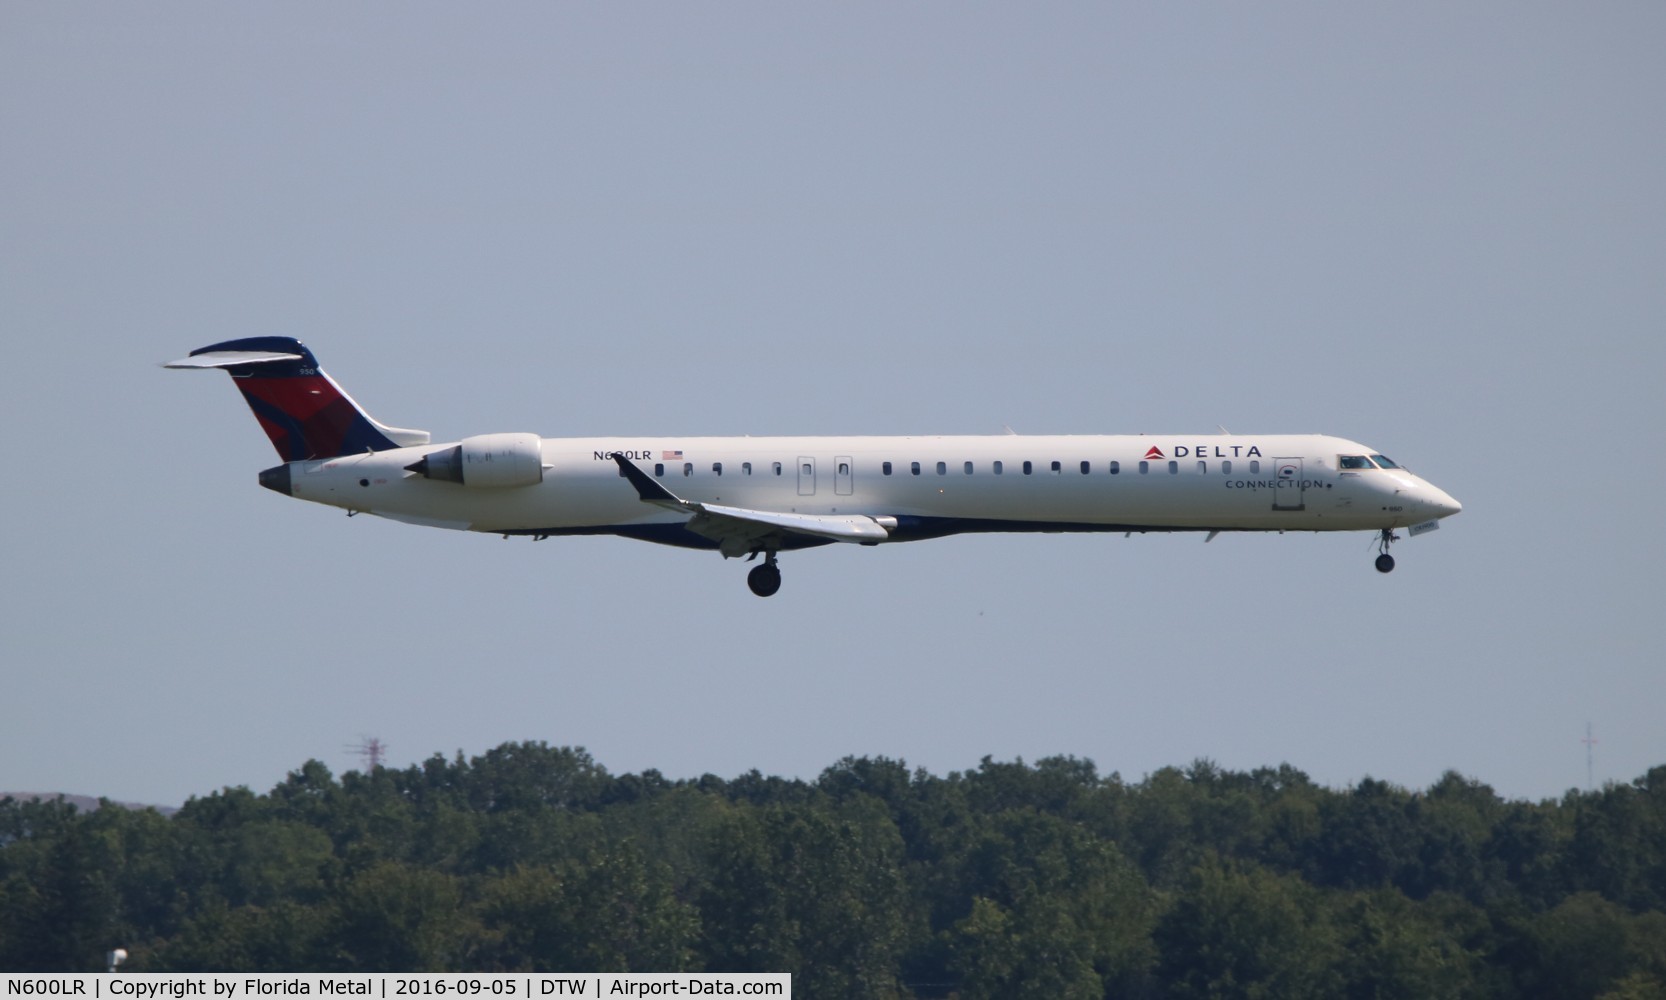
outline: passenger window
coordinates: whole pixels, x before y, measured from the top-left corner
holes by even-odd
[[[1364,456],[1339,456],[1339,467],[1344,470],[1354,470],[1369,469],[1373,467],[1369,459]]]
[[[882,474],[888,476],[892,475],[893,469],[892,463],[889,461],[882,462]]]
[[[1149,461],[1142,460],[1139,464],[1138,469],[1139,473],[1143,475],[1149,473]]]
[[[964,463],[963,470],[965,475],[973,475],[973,464],[970,460]]]
[[[1003,474],[1003,463],[999,460],[993,461],[993,470],[994,474],[999,475]]]
[[[1231,475],[1231,468],[1232,464],[1230,460],[1226,460],[1222,462],[1222,469],[1223,475]]]
[[[1109,463],[1109,472],[1114,475],[1119,474],[1120,470],[1120,463],[1114,460]]]
[[[742,462],[742,471],[744,475],[750,476],[752,473],[752,464],[749,462]]]
[[[692,463],[685,463],[683,467],[683,473],[685,477],[691,476],[693,467]]]
[[[840,463],[838,467],[838,474],[842,476],[846,476],[850,475],[850,467],[848,463]]]
[[[1260,464],[1259,460],[1250,460],[1250,474],[1255,475],[1260,473]]]
[[[1051,470],[1054,474],[1059,474],[1061,471],[1061,463],[1056,460],[1051,462],[1050,466]]]
[[[921,473],[921,466],[919,462],[911,462],[911,474],[918,477]]]
[[[1032,474],[1032,462],[1028,460],[1023,462],[1022,468],[1023,474],[1027,476]]]
[[[1083,475],[1089,474],[1090,470],[1090,461],[1082,461],[1080,464],[1080,470]]]
[[[803,463],[801,466],[801,475],[808,476],[812,475],[813,466],[809,463]]]
[[[1201,474],[1206,474],[1207,470],[1207,466],[1205,461],[1201,460],[1197,462],[1197,471]]]
[[[781,476],[783,471],[783,467],[781,462],[772,462],[772,468],[774,475]]]
[[[712,470],[715,475],[720,476],[722,475],[722,462],[713,463]]]
[[[664,474],[664,467],[663,463],[656,463],[654,467],[654,473],[656,477],[662,477]]]
[[[1168,470],[1170,474],[1177,474],[1178,470],[1178,462],[1172,460],[1168,462]]]
[[[936,473],[941,476],[946,474],[946,463],[941,461],[936,463]]]

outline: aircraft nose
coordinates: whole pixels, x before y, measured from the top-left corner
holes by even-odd
[[[1460,502],[1439,488],[1429,485],[1424,492],[1423,502],[1428,507],[1435,518],[1442,518],[1461,512],[1462,506]]]

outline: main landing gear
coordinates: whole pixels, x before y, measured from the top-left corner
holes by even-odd
[[[1395,560],[1387,551],[1391,543],[1399,540],[1399,536],[1394,534],[1390,528],[1383,528],[1381,534],[1378,545],[1380,553],[1375,560],[1375,568],[1381,573],[1389,573],[1395,568]]]
[[[757,566],[750,571],[747,578],[748,586],[755,595],[762,597],[772,596],[780,589],[782,578],[776,560],[776,555],[773,551],[765,553],[765,562]]]

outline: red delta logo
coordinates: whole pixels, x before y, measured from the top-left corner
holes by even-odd
[[[1144,458],[1148,460],[1153,459],[1162,459],[1166,457],[1160,448],[1156,446],[1151,446],[1145,454]]]

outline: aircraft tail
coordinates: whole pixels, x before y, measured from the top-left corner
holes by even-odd
[[[226,341],[193,351],[187,358],[168,363],[163,367],[185,369],[222,369],[229,373],[284,462],[298,461],[427,444],[430,440],[429,432],[385,426],[372,418],[319,366],[310,351],[296,339],[285,337],[259,337]]]

